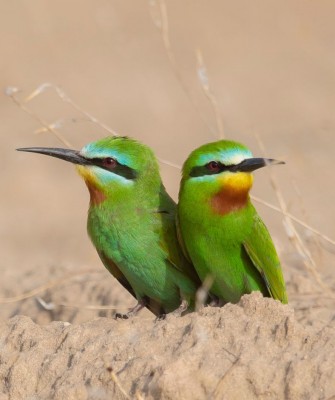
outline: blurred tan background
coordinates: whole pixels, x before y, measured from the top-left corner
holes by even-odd
[[[287,165],[272,168],[290,211],[330,237],[335,237],[334,174],[335,30],[334,19],[335,7],[332,1],[203,1],[155,1],[99,0],[92,2],[75,0],[54,2],[21,0],[16,2],[0,1],[1,51],[0,76],[1,171],[0,245],[1,297],[17,294],[29,290],[66,271],[72,272],[81,268],[103,269],[86,234],[87,192],[72,166],[46,157],[15,152],[15,148],[29,146],[63,146],[51,133],[33,134],[42,126],[17,106],[5,93],[5,87],[14,86],[20,89],[17,97],[21,102],[42,83],[48,82],[58,85],[83,109],[119,133],[134,137],[153,147],[159,157],[181,164],[193,148],[219,137],[214,110],[203,90],[198,77],[196,50],[201,49],[211,89],[216,99],[227,137],[247,144],[256,155],[261,154],[255,135],[259,135],[265,144],[267,156],[285,160]],[[35,115],[50,123],[61,120],[60,131],[75,148],[107,135],[105,130],[86,119],[70,105],[64,102],[50,89],[26,104]],[[269,227],[284,263],[284,268],[288,281],[296,251],[290,244],[283,228],[281,215],[257,203],[258,209]],[[254,194],[276,205],[276,198],[268,179],[268,171],[256,172]],[[317,252],[319,272],[327,283],[334,281],[333,255],[324,250]],[[162,164],[162,175],[170,193],[177,198],[180,171]],[[171,54],[167,50],[162,34],[162,3],[166,7]],[[3,307],[1,315],[10,315],[15,309]],[[309,232],[299,228],[300,233],[308,242]],[[322,241],[321,247],[334,251],[326,242]],[[172,54],[175,64],[168,58]]]

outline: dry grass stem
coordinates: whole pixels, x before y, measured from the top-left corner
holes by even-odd
[[[278,212],[287,217],[295,222],[323,239],[331,244],[335,246],[335,240],[334,240],[327,236],[323,234],[319,231],[308,224],[287,211],[284,210],[252,194],[251,198],[255,201],[273,210]]]
[[[119,136],[119,134],[115,131],[82,108],[75,102],[58,86],[48,82],[47,82],[40,85],[28,96],[26,98],[23,102],[27,103],[33,99],[47,90],[50,89],[54,90],[60,99],[64,102],[69,104],[89,121],[97,125],[113,136]]]
[[[212,399],[222,399],[223,394],[222,391],[222,386],[227,378],[232,372],[236,366],[239,362],[240,361],[240,357],[238,357],[232,363],[232,364],[224,374],[220,380],[219,381],[213,393]]]
[[[301,192],[297,184],[294,180],[292,180],[292,184],[295,191],[297,195],[301,211],[304,218],[307,223],[309,223],[309,217],[305,206],[305,202]],[[312,236],[311,239],[315,245],[317,250],[317,255],[320,261],[321,259],[322,261],[322,250],[320,242],[316,236]]]
[[[164,46],[171,66],[176,77],[179,83],[195,110],[209,130],[214,133],[212,128],[210,127],[196,104],[183,79],[180,71],[170,42],[169,25],[167,9],[165,0],[159,0],[159,6],[160,16],[159,20],[152,15],[156,27],[160,29]],[[225,138],[224,131],[224,127],[218,103],[210,88],[208,75],[201,51],[199,48],[196,52],[197,64],[197,75],[204,93],[212,107],[215,115],[218,132],[221,139]],[[155,5],[155,1],[152,1],[148,4]]]
[[[6,93],[18,107],[26,113],[35,120],[41,125],[45,128],[45,130],[50,132],[56,136],[63,144],[69,148],[71,148],[72,147],[69,141],[56,129],[55,128],[55,124],[53,123],[50,124],[41,118],[30,109],[24,105],[24,103],[19,100],[16,96],[17,91],[12,91],[8,89],[7,88]]]
[[[118,378],[114,372],[112,367],[108,365],[107,370],[110,374],[110,376],[112,380],[115,384],[116,386],[122,394],[127,400],[131,400],[131,398],[127,393],[121,384]]]
[[[5,304],[17,302],[28,298],[33,297],[51,288],[58,286],[68,282],[72,278],[88,274],[92,274],[100,273],[95,270],[89,270],[84,270],[80,272],[71,273],[64,276],[60,279],[50,281],[45,284],[38,287],[32,290],[16,296],[4,298],[0,298],[0,304]]]
[[[129,311],[130,309],[134,307],[135,306],[121,307],[110,306],[96,305],[77,305],[65,303],[61,303],[47,302],[42,298],[40,297],[36,297],[37,302],[46,310],[49,311],[59,307],[78,309],[83,310],[81,309],[90,310],[112,310],[116,311],[123,310]]]
[[[281,209],[284,216],[284,226],[286,229],[287,236],[298,252],[303,258],[304,264],[306,268],[313,276],[319,285],[321,287],[325,290],[333,297],[332,291],[322,280],[320,275],[316,269],[316,264],[308,249],[305,245],[301,237],[297,231],[292,221],[288,215],[287,206],[281,191],[275,179],[273,174],[269,168],[269,176],[271,185],[275,193]],[[264,156],[266,153],[265,147],[259,135],[255,135],[258,142],[260,148]]]
[[[164,46],[166,53],[174,74],[180,86],[186,95],[197,115],[201,119],[203,123],[211,133],[213,135],[215,135],[215,131],[208,123],[203,115],[202,110],[200,110],[183,79],[182,75],[179,69],[170,41],[169,26],[167,8],[165,0],[158,0],[159,18],[160,19],[154,18],[153,13],[151,13],[155,26],[160,30]],[[149,7],[156,6],[156,1],[149,1]]]
[[[201,286],[197,291],[196,296],[196,303],[195,307],[196,311],[199,311],[204,305],[208,295],[210,289],[214,281],[213,277],[211,275],[207,275]]]
[[[136,399],[139,400],[144,400],[144,398],[141,393],[137,390],[135,394]]]
[[[181,170],[181,166],[180,166],[177,164],[161,158],[157,157],[158,161],[161,163],[169,166],[176,169]]]
[[[196,53],[197,63],[197,71],[199,80],[202,88],[212,107],[214,111],[216,120],[217,127],[220,139],[224,139],[225,136],[224,131],[224,127],[218,103],[215,97],[210,88],[208,75],[206,67],[204,63],[202,53],[200,49],[197,49]]]

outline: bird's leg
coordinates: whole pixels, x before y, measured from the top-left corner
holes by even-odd
[[[180,306],[172,313],[175,317],[176,316],[180,317],[183,313],[184,312],[188,309],[189,305],[189,303],[186,299],[182,299]]]
[[[160,314],[156,317],[155,322],[161,321],[166,319],[169,315],[171,315],[179,317],[189,308],[189,304],[188,300],[184,299],[183,298],[180,305],[177,309],[170,313],[169,314],[163,313]]]
[[[137,315],[138,312],[145,307],[147,303],[147,299],[143,298],[144,299],[140,299],[136,305],[125,314],[120,313],[116,313],[115,315],[115,319],[119,319],[117,318],[124,319],[128,319],[136,315]]]
[[[216,296],[212,294],[209,294],[210,301],[209,301],[208,305],[212,307],[218,307],[222,306],[222,301]]]

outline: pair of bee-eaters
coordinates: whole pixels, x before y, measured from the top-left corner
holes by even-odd
[[[128,137],[108,137],[85,146],[80,151],[56,148],[23,148],[17,150],[39,153],[59,158],[77,165],[78,172],[84,179],[90,194],[90,202],[87,227],[89,235],[105,267],[138,301],[137,305],[122,317],[127,318],[145,307],[158,316],[174,311],[180,314],[194,309],[197,290],[208,276],[211,283],[208,297],[216,302],[237,302],[243,294],[257,291],[287,304],[286,289],[279,260],[269,233],[252,204],[249,195],[253,180],[252,171],[267,165],[280,163],[274,159],[254,158],[249,149],[238,143],[224,140],[204,145],[192,152],[183,166],[178,207],[167,193],[161,180],[158,163],[153,151],[145,145]]]

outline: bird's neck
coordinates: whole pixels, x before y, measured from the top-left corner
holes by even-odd
[[[224,215],[232,213],[240,210],[246,207],[249,202],[249,190],[237,190],[230,188],[222,188],[219,192],[214,195],[210,200],[210,205],[215,214]]]
[[[98,188],[97,186],[90,182],[86,180],[85,181],[86,185],[89,191],[90,197],[90,206],[97,206],[104,202],[107,198],[107,195],[104,193],[102,189]]]
[[[166,193],[163,185],[139,185],[135,188],[120,187],[113,189],[100,187],[93,182],[88,180],[84,180],[89,191],[90,197],[90,210],[99,209],[106,211],[110,211],[113,213],[119,213],[123,210],[128,211],[132,209],[138,211],[144,208],[155,210],[160,208],[161,198],[165,198],[168,196]]]
[[[253,180],[252,174],[243,172],[239,172],[237,173],[232,173],[224,174],[217,181],[221,186],[217,192],[215,192],[210,201],[210,205],[215,214],[224,215],[241,210],[246,207],[249,201],[249,192],[252,186]]]

